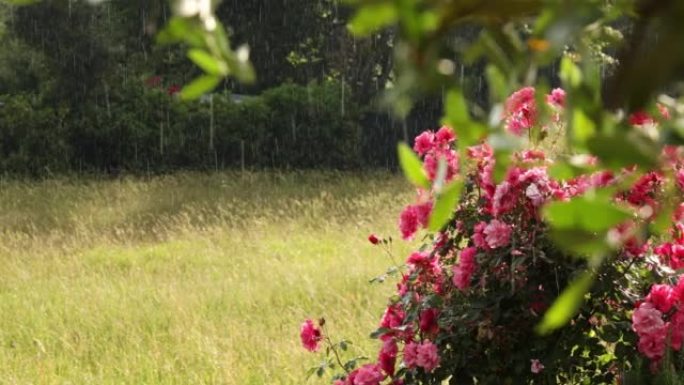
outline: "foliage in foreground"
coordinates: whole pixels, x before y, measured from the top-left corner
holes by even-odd
[[[446,126],[436,132],[426,131],[415,139],[414,150],[399,147],[406,175],[418,188],[417,201],[402,212],[399,223],[403,239],[412,239],[422,227],[428,230],[423,245],[409,256],[404,265],[393,266],[390,272],[401,272],[401,279],[373,336],[383,341],[376,360],[357,368],[358,358],[343,362],[339,357],[342,343],[334,343],[309,320],[302,325],[301,337],[305,347],[314,352],[323,340],[328,359],[316,370],[320,376],[329,367],[343,372],[333,377],[335,385],[430,384],[506,383],[511,384],[649,383],[678,384],[684,373],[684,274],[684,204],[684,148],[666,147],[655,170],[640,174],[634,166],[610,171],[595,157],[574,154],[574,171],[557,167],[555,160],[563,151],[544,151],[545,141],[531,141],[531,148],[513,153],[505,170],[497,168],[500,155],[486,143],[470,146],[462,158],[454,148],[456,135]],[[515,137],[534,134],[550,142],[564,131],[565,92],[556,88],[539,103],[533,87],[518,90],[507,100],[504,112],[505,129]],[[661,106],[659,117],[640,112],[627,117],[635,135],[645,135],[657,128],[658,122],[671,118],[668,110]],[[380,238],[370,237],[371,242],[381,244]]]

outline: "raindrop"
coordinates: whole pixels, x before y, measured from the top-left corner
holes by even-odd
[[[341,87],[341,101],[340,106],[341,116],[344,117],[345,115],[345,82],[344,78],[342,78],[340,83]]]

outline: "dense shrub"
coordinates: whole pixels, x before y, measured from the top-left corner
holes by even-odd
[[[391,267],[386,275],[400,274],[399,282],[373,335],[380,340],[379,352],[372,362],[359,366],[360,358],[340,359],[349,342],[332,342],[325,334],[325,320],[306,320],[299,333],[305,349],[315,351],[324,343],[326,358],[312,370],[322,376],[329,367],[338,372],[332,378],[334,385],[494,384],[682,384],[684,369],[684,192],[684,148],[666,147],[656,168],[644,171],[636,167],[609,169],[596,158],[575,154],[577,172],[564,173],[555,168],[554,157],[565,155],[542,150],[539,142],[513,154],[507,167],[496,169],[505,154],[495,150],[486,142],[469,147],[461,157],[455,149],[456,136],[448,126],[436,132],[427,131],[416,137],[413,150],[404,150],[407,175],[419,187],[415,202],[404,209],[399,218],[399,229],[404,240],[421,235],[423,244],[400,265]],[[504,126],[512,137],[521,140],[535,130],[550,138],[563,133],[565,94],[558,88],[546,97],[546,105],[538,106],[533,87],[513,93],[504,106]],[[659,121],[670,117],[663,107],[657,118],[640,111],[628,117],[636,136],[656,130]],[[386,246],[390,241],[373,235],[368,238],[372,244]],[[572,227],[577,222],[584,224],[586,233]],[[602,205],[604,197],[610,204]]]
[[[5,99],[0,109],[0,154],[0,168],[6,172],[13,173],[26,173],[35,174],[62,171],[68,168],[70,149],[64,123],[65,114],[64,110],[43,106],[36,97],[21,94],[14,97]]]
[[[23,173],[38,174],[63,171],[154,172],[176,169],[253,168],[322,168],[351,169],[360,167],[363,159],[362,110],[351,98],[343,101],[339,83],[327,82],[320,84],[313,83],[306,86],[288,84],[266,91],[262,95],[235,99],[229,94],[216,93],[193,103],[182,102],[164,89],[142,84],[128,84],[113,88],[93,102],[77,108],[49,107],[32,95],[6,95],[0,99],[4,105],[0,107],[0,171],[7,173]],[[394,143],[396,136],[387,139]]]

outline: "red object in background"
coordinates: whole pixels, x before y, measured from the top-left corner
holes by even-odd
[[[180,92],[181,88],[180,86],[176,84],[171,84],[167,89],[167,94],[170,96],[174,95],[179,92]]]
[[[368,238],[369,242],[375,245],[377,245],[380,241],[378,237],[374,234],[370,234]]]
[[[145,85],[152,88],[160,86],[162,82],[162,77],[157,75],[148,78],[144,80]]]

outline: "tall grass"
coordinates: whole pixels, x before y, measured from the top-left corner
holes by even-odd
[[[298,346],[298,325],[306,317],[326,316],[332,336],[353,339],[359,352],[375,354],[375,343],[365,338],[380,316],[391,284],[370,286],[367,280],[383,272],[389,261],[365,239],[370,232],[395,236],[396,213],[411,197],[410,189],[400,177],[383,174],[305,173],[253,173],[185,174],[146,179],[94,180],[59,179],[40,182],[0,182],[0,384],[305,384],[305,370],[317,360]],[[394,252],[403,257],[408,246],[395,241]]]

